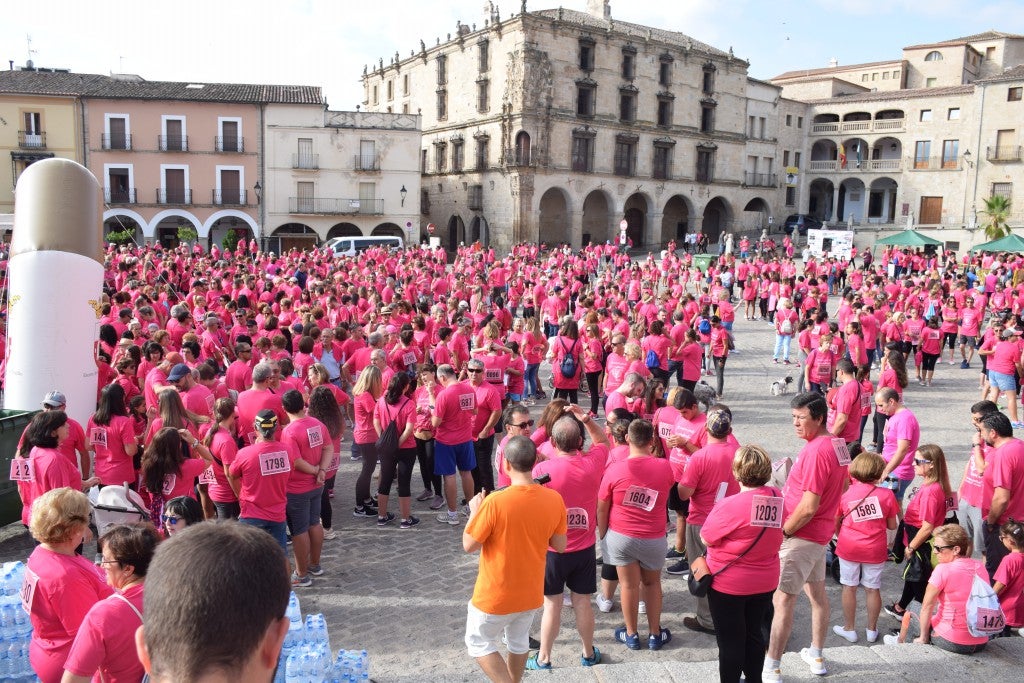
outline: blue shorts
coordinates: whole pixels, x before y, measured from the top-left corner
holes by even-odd
[[[253,518],[240,517],[238,520],[239,523],[263,529],[267,531],[280,545],[286,556],[288,555],[287,542],[287,525],[285,521],[277,522]]]
[[[456,474],[456,470],[461,471],[470,471],[476,467],[476,462],[472,440],[459,444],[451,445],[436,441],[434,452],[434,474],[440,476],[448,476]]]
[[[292,535],[296,536],[307,532],[311,526],[320,525],[322,486],[318,486],[310,491],[301,493],[288,493],[286,507],[288,518],[291,523]]]
[[[1001,391],[1016,391],[1016,384],[1014,376],[1011,374],[1005,374],[989,369],[988,372],[989,380],[991,384]]]

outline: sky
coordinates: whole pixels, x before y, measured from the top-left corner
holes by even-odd
[[[65,68],[81,73],[133,73],[150,80],[263,83],[321,86],[331,109],[351,110],[363,100],[360,79],[364,64],[387,63],[396,51],[404,58],[424,40],[429,47],[455,31],[457,21],[483,26],[485,0],[393,0],[379,5],[345,0],[176,0],[172,3],[141,1],[115,7],[74,0],[50,0],[44,3],[6,3],[0,25],[0,65],[23,65],[29,57],[28,35],[35,66]],[[951,39],[992,29],[1024,35],[1024,15],[1020,0],[977,0],[969,5],[962,0],[882,0],[870,3],[845,0],[630,0],[611,0],[612,18],[677,31],[750,61],[750,76],[765,80],[789,70],[825,67],[833,57],[842,65],[899,58],[903,46]],[[495,0],[503,19],[520,11],[520,0]],[[527,10],[551,9],[559,3],[529,0]],[[560,0],[563,8],[585,10],[587,0]]]

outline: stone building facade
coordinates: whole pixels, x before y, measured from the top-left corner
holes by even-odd
[[[725,231],[757,232],[785,210],[787,191],[780,179],[779,140],[784,137],[779,112],[803,117],[804,104],[781,97],[781,87],[749,78],[745,60],[679,33],[613,20],[607,2],[591,2],[590,12],[561,9],[522,12],[503,20],[493,8],[480,26],[459,24],[455,32],[402,58],[399,54],[364,71],[365,105],[370,111],[420,113],[424,138],[420,153],[422,222],[435,224],[442,245],[450,248],[477,240],[502,250],[519,241],[580,244],[618,239],[621,224],[634,245],[653,248],[702,230],[713,243]]]

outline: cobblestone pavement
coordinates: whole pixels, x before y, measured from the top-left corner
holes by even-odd
[[[373,519],[354,518],[351,513],[359,463],[348,461],[346,443],[334,501],[336,540],[325,542],[322,577],[314,578],[313,587],[298,590],[303,613],[322,612],[327,616],[332,648],[365,649],[370,653],[371,677],[378,681],[475,681],[483,678],[462,645],[466,610],[476,573],[477,557],[465,554],[461,547],[462,527],[438,523],[426,503],[412,502],[422,524],[410,530],[376,526]],[[738,321],[735,326],[737,350],[728,360],[723,401],[733,409],[735,431],[741,443],[759,443],[775,457],[795,456],[802,444],[794,436],[787,405],[793,394],[775,397],[770,394],[770,383],[787,374],[785,366],[772,364],[774,329],[763,321]],[[671,680],[694,680],[698,672],[713,677],[715,669],[705,664],[686,675],[675,669],[667,675],[672,662],[710,662],[718,657],[713,636],[688,631],[681,623],[684,615],[693,613],[694,603],[681,578],[664,574],[665,610],[663,625],[673,631],[674,640],[659,652],[630,651],[613,640],[611,631],[622,623],[618,603],[610,614],[597,613],[596,642],[607,662],[633,665],[617,676],[600,675],[599,680]],[[958,485],[967,456],[970,428],[968,408],[978,397],[978,367],[966,370],[943,363],[936,372],[934,386],[927,389],[912,382],[904,398],[922,423],[922,443],[936,442],[945,448],[954,486]],[[563,627],[552,654],[559,680],[596,680],[593,673],[579,670],[579,645],[576,641],[571,607],[563,611]],[[0,533],[0,560],[24,559],[32,544],[17,524]],[[809,645],[810,614],[807,599],[799,600],[790,651]],[[839,586],[828,579],[829,598],[833,607],[827,646],[848,645],[831,632],[831,625],[841,622]],[[893,566],[886,573],[882,596],[890,602],[898,595],[897,569]],[[882,632],[898,624],[883,614],[880,621]],[[413,477],[413,497],[421,491],[418,471]],[[791,365],[788,371],[795,377],[801,369]],[[857,628],[865,628],[861,616]]]

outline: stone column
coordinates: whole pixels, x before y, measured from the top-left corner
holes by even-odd
[[[574,250],[579,250],[582,245],[583,219],[583,213],[581,206],[577,211],[569,211],[566,218],[569,225],[569,235],[568,233],[569,242]]]

